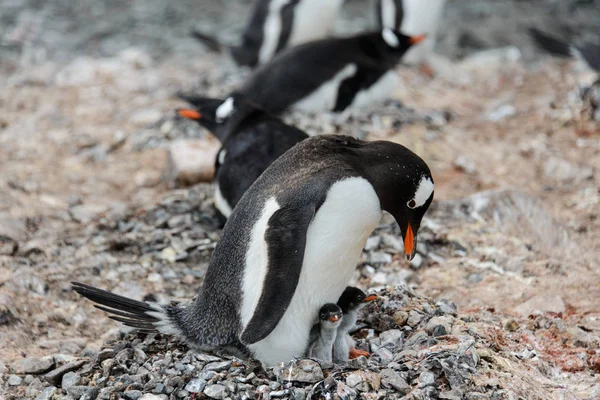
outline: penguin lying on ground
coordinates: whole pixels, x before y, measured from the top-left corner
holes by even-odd
[[[348,107],[362,107],[374,102],[387,99],[394,89],[398,78],[393,70],[409,47],[424,40],[424,36],[409,37],[390,29],[385,29],[380,32],[363,34],[346,38],[334,38],[315,41],[286,50],[255,71],[239,91],[247,98],[256,103],[271,113],[278,114],[292,107],[309,111],[342,111]]]
[[[331,363],[333,360],[332,355],[334,343],[340,326],[343,322],[343,313],[339,306],[332,303],[327,303],[319,311],[319,324],[313,326],[310,336],[310,345],[308,357],[315,358]]]
[[[438,60],[438,58],[433,59],[437,33],[445,5],[446,0],[376,0],[376,11],[377,29],[381,30],[386,28],[396,30],[408,35],[426,34],[427,38],[417,45],[408,50],[402,60],[404,64],[414,65],[425,62],[431,64],[435,64]]]
[[[337,363],[347,361],[351,358],[355,358],[361,355],[367,356],[370,354],[354,348],[354,341],[349,333],[356,325],[359,310],[367,303],[376,299],[378,295],[372,295],[366,296],[364,292],[356,287],[348,286],[344,291],[337,303],[343,313],[343,319],[341,324],[338,329],[333,348],[333,361]]]
[[[178,109],[179,115],[196,121],[215,135],[223,143],[215,161],[214,192],[214,205],[220,215],[221,222],[224,223],[244,193],[271,163],[297,143],[307,138],[307,134],[296,128],[286,124],[279,118],[269,114],[254,104],[243,100],[237,93],[224,100],[179,94],[179,97],[193,105],[195,109]]]
[[[331,30],[342,6],[344,0],[257,0],[254,11],[242,37],[242,43],[238,46],[230,47],[231,54],[238,65],[253,67],[267,62],[278,52],[288,47],[324,38]],[[213,37],[195,30],[192,35],[203,42],[212,50],[220,51],[223,46]]]
[[[429,168],[423,160],[402,145],[386,141],[367,142],[346,136],[327,135],[309,138],[299,143],[271,164],[246,192],[233,211],[223,230],[208,267],[202,289],[191,303],[183,305],[163,305],[133,300],[79,283],[73,283],[74,290],[98,304],[100,308],[112,314],[111,318],[138,329],[173,335],[202,350],[222,349],[240,356],[252,356],[269,366],[303,355],[308,347],[311,328],[318,320],[319,309],[325,304],[337,301],[351,277],[366,240],[381,220],[383,210],[395,218],[401,230],[407,259],[414,257],[418,230],[424,215],[433,200],[434,184]]]

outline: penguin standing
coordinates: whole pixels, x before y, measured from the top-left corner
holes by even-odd
[[[243,35],[241,45],[230,48],[231,54],[238,65],[254,67],[267,62],[277,53],[285,48],[326,37],[332,29],[344,0],[258,0],[252,15]],[[205,43],[210,49],[219,50],[222,46],[214,38],[198,31],[193,31],[193,36]]]
[[[202,288],[191,303],[184,305],[165,305],[136,301],[79,283],[73,283],[77,292],[97,303],[115,319],[133,327],[174,335],[199,349],[208,350],[219,348],[237,354],[250,355],[269,366],[305,354],[312,326],[318,321],[318,313],[323,304],[337,302],[350,279],[367,238],[379,223],[384,209],[394,217],[401,229],[407,259],[414,257],[418,230],[424,215],[433,200],[434,184],[429,168],[423,160],[402,145],[386,141],[367,142],[346,136],[328,135],[309,138],[299,143],[272,163],[245,193],[233,211],[214,250]]]
[[[178,110],[179,115],[196,121],[215,135],[223,143],[215,162],[215,175],[213,181],[214,205],[223,224],[230,215],[233,209],[245,192],[270,164],[294,145],[309,137],[306,133],[292,126],[285,124],[280,118],[270,115],[256,105],[244,100],[236,93],[224,100],[184,95],[178,95],[196,108]]]
[[[387,28],[380,32],[362,34],[346,38],[337,38],[325,39],[308,43],[286,50],[255,71],[239,91],[247,98],[256,103],[269,112],[278,114],[292,107],[309,111],[342,111],[349,107],[361,107],[388,98],[395,88],[398,79],[393,69],[399,63],[407,49],[425,39],[424,36],[409,37]]]
[[[445,5],[446,0],[376,0],[376,16],[378,29],[394,29],[408,35],[426,34],[427,38],[420,43],[408,50],[402,61],[406,64],[413,65],[428,61],[433,52],[435,46],[437,33]]]
[[[310,347],[308,354],[309,357],[316,358],[331,363],[333,360],[332,355],[334,343],[340,326],[343,320],[343,313],[339,306],[332,303],[327,303],[319,311],[319,324],[315,325],[311,331]]]
[[[343,313],[343,320],[338,329],[333,348],[333,361],[337,363],[347,361],[360,355],[368,356],[368,353],[358,350],[354,348],[354,341],[349,333],[356,325],[359,310],[367,303],[376,299],[378,295],[372,295],[366,296],[364,292],[356,287],[348,286],[344,291],[337,303]]]

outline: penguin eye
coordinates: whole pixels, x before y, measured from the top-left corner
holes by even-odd
[[[414,199],[411,199],[411,200],[407,202],[407,205],[410,209],[414,209],[416,207],[416,203]]]

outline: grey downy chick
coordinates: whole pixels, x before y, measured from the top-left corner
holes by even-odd
[[[310,337],[310,342],[308,356],[312,358],[316,358],[328,362],[332,362],[332,357],[333,345],[336,339],[337,332],[343,320],[343,313],[339,306],[332,303],[327,303],[319,311],[319,323],[313,326]]]
[[[361,355],[369,356],[369,353],[359,350],[354,348],[354,341],[349,333],[356,325],[359,310],[367,303],[376,299],[378,295],[371,295],[367,296],[363,291],[355,287],[348,286],[340,297],[337,304],[343,313],[343,319],[338,329],[333,348],[333,362],[346,362],[351,358],[355,358]]]

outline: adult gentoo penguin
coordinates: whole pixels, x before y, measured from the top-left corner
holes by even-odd
[[[417,64],[428,60],[433,53],[437,33],[445,5],[446,0],[376,0],[376,9],[377,29],[383,29],[387,28],[397,30],[407,35],[426,34],[427,38],[421,43],[408,50],[402,61],[407,64]]]
[[[332,303],[327,303],[319,311],[319,324],[315,325],[311,331],[310,346],[308,356],[329,362],[333,361],[332,355],[333,353],[333,345],[336,339],[337,333],[343,319],[343,313],[339,306]]]
[[[353,348],[354,342],[349,333],[356,325],[358,316],[358,312],[365,304],[378,298],[377,294],[367,296],[363,291],[356,287],[348,286],[341,295],[337,303],[341,310],[344,316],[342,321],[338,329],[333,348],[333,361],[337,363],[347,361],[360,355],[368,355],[359,350]]]
[[[196,348],[205,349],[223,348],[236,353],[251,355],[268,366],[305,354],[312,326],[318,322],[318,311],[324,304],[336,302],[350,279],[367,238],[380,221],[384,210],[390,213],[400,226],[408,260],[414,256],[418,230],[422,219],[433,199],[434,185],[430,170],[424,161],[405,147],[388,141],[367,142],[345,136],[328,135],[309,138],[299,143],[271,164],[246,192],[233,211],[223,230],[221,237],[213,253],[202,288],[192,303],[185,305],[161,305],[132,300],[78,283],[73,288],[113,314],[112,318],[131,326],[177,336]]]
[[[346,38],[330,38],[308,43],[286,50],[255,71],[239,91],[246,97],[272,113],[280,113],[291,107],[312,111],[342,111],[350,106],[361,107],[387,98],[394,90],[397,78],[393,70],[409,47],[424,40],[424,36],[409,37],[390,29],[385,29],[380,32],[362,34]]]
[[[230,48],[231,54],[238,65],[253,67],[267,62],[277,53],[285,48],[326,37],[331,30],[342,6],[344,0],[258,0],[248,24],[243,34],[241,44]],[[212,37],[195,30],[192,35],[205,43],[212,49],[219,49],[223,46]]]
[[[213,181],[214,205],[224,223],[244,193],[272,162],[297,143],[307,138],[307,134],[299,129],[286,124],[279,118],[269,114],[253,103],[246,101],[236,93],[224,100],[179,94],[179,97],[193,105],[194,109],[178,109],[179,115],[196,121],[215,135],[222,144],[215,162],[215,175]]]

